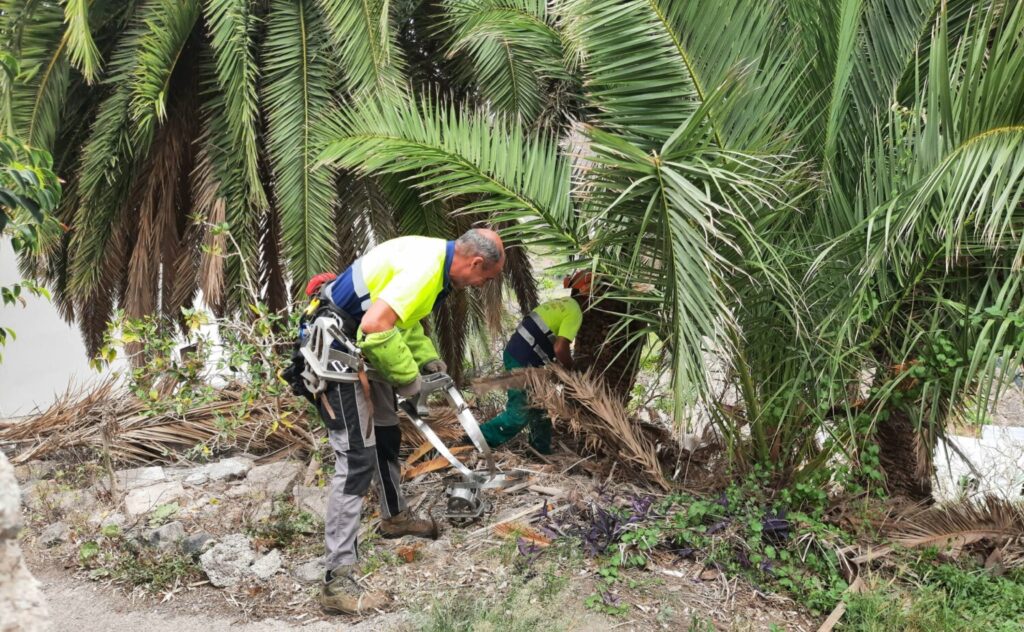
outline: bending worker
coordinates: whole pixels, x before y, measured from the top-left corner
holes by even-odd
[[[506,371],[523,367],[537,367],[556,361],[567,369],[572,369],[574,364],[570,346],[581,326],[583,317],[582,308],[591,291],[592,275],[588,272],[578,272],[564,279],[563,286],[571,289],[571,296],[546,302],[538,306],[522,320],[506,345],[503,356]],[[495,447],[507,442],[529,424],[529,444],[541,454],[551,453],[551,421],[538,409],[529,407],[526,391],[519,389],[509,389],[507,407],[502,413],[480,426],[489,447]]]
[[[316,404],[328,430],[328,437],[336,459],[326,515],[326,572],[320,600],[324,612],[353,614],[381,607],[388,601],[384,594],[367,592],[357,582],[357,542],[363,497],[374,480],[380,497],[380,534],[384,537],[412,536],[437,538],[437,523],[410,515],[399,487],[400,468],[399,453],[401,437],[394,393],[411,400],[420,392],[422,373],[447,372],[431,340],[425,335],[420,320],[429,315],[439,297],[451,288],[478,287],[501,274],[505,259],[502,241],[495,231],[473,228],[453,242],[418,236],[399,237],[376,246],[322,288],[315,286],[327,274],[315,277],[306,293],[317,293],[350,319],[347,334],[354,336],[366,359],[388,383],[370,382],[371,401],[367,403],[362,384],[332,382]]]

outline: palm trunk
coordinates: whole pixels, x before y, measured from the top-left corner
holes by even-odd
[[[886,421],[879,424],[876,434],[880,450],[879,455],[880,464],[886,476],[887,486],[890,494],[904,496],[918,501],[931,499],[932,494],[932,478],[933,468],[930,456],[934,446],[925,445],[924,435],[916,430],[913,421],[907,413],[901,410],[893,410]]]
[[[624,315],[629,307],[620,300],[604,298],[584,306],[584,319],[574,345],[574,357],[577,368],[581,370],[594,370],[595,374],[603,376],[611,391],[624,402],[629,399],[639,368],[640,355],[642,348],[642,338],[630,339],[630,335],[635,328],[626,324]]]

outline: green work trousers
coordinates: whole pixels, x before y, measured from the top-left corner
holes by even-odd
[[[507,391],[508,401],[506,408],[502,413],[481,425],[481,431],[489,446],[494,447],[502,445],[510,440],[525,427],[529,424],[529,441],[531,446],[542,454],[551,454],[552,423],[541,410],[528,406],[528,394],[523,389],[511,389]],[[503,356],[504,368],[508,371],[524,366],[505,352]]]

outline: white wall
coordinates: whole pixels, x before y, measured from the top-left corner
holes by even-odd
[[[26,308],[19,305],[0,306],[0,324],[14,329],[17,338],[9,341],[1,351],[4,359],[0,363],[0,419],[27,414],[38,408],[46,408],[58,393],[64,392],[70,383],[80,384],[97,379],[98,375],[89,367],[83,343],[77,329],[63,321],[52,304],[44,298],[23,294],[27,304]],[[20,279],[13,249],[7,238],[0,240],[0,286],[8,286]]]

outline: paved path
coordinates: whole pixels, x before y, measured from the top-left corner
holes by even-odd
[[[122,596],[111,593],[109,588],[91,582],[78,580],[56,571],[48,571],[36,576],[42,584],[49,608],[52,631],[57,632],[278,632],[297,630],[308,632],[333,632],[337,630],[365,632],[399,629],[406,617],[399,613],[390,613],[352,625],[343,620],[337,622],[319,621],[305,626],[273,619],[249,623],[239,623],[230,618],[186,611],[190,607],[173,603],[155,605],[150,602],[133,604]]]

